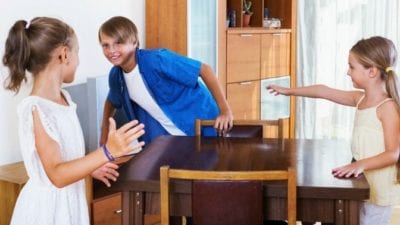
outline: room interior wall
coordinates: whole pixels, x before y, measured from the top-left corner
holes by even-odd
[[[14,22],[20,19],[29,20],[38,16],[46,16],[55,17],[61,19],[73,27],[77,35],[80,48],[80,64],[77,70],[75,80],[70,86],[79,85],[86,82],[87,78],[107,75],[111,65],[104,57],[98,42],[97,31],[101,24],[110,17],[120,15],[128,17],[137,25],[141,42],[141,46],[145,46],[145,40],[144,36],[145,30],[144,22],[145,14],[145,0],[117,0],[113,1],[103,0],[77,0],[63,1],[41,0],[34,1],[22,0],[0,0],[2,11],[0,15],[0,55],[3,56],[5,42],[10,28]],[[0,86],[0,165],[6,164],[22,160],[18,138],[18,120],[16,112],[17,106],[21,100],[30,93],[30,85],[33,79],[28,79],[28,84],[23,87],[17,95],[4,89],[3,85]],[[0,65],[0,83],[3,84],[9,72],[2,63]],[[67,88],[74,89],[72,86]]]

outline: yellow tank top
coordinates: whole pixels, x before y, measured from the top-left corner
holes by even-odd
[[[354,125],[352,139],[352,149],[353,157],[358,160],[374,156],[385,151],[383,129],[381,122],[377,116],[377,108],[387,101],[391,101],[393,99],[388,98],[379,103],[377,106],[364,109],[358,109],[358,106],[364,96],[359,100],[354,120]],[[364,174],[370,186],[370,202],[375,204],[384,206],[391,205],[395,205],[400,203],[400,185],[397,181],[397,167],[395,163],[394,165],[374,170],[364,171]]]

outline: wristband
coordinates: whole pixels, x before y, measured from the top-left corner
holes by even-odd
[[[102,147],[103,151],[105,155],[109,161],[114,161],[115,159],[112,155],[107,148],[106,144],[103,144]]]

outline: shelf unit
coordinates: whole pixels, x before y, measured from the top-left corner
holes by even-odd
[[[285,137],[294,137],[295,113],[295,99],[287,96],[286,99],[281,98],[277,104],[271,95],[267,100],[268,92],[265,91],[265,86],[275,79],[280,80],[288,78],[287,84],[292,87],[296,86],[296,10],[297,4],[296,0],[251,0],[252,4],[251,10],[253,13],[250,22],[250,27],[244,27],[242,14],[243,8],[243,0],[227,0],[223,14],[226,15],[223,19],[224,21],[229,20],[230,11],[234,10],[236,13],[236,27],[230,27],[220,30],[220,36],[225,37],[225,43],[219,47],[219,51],[226,51],[225,60],[221,60],[220,67],[225,69],[224,73],[218,72],[224,76],[220,79],[225,86],[228,101],[232,108],[235,119],[271,119],[266,117],[266,109],[276,110],[279,113],[283,112],[283,118],[287,118],[285,122]],[[264,12],[268,7],[269,18],[278,18],[281,22],[281,29],[268,29],[263,27]],[[276,109],[276,107],[286,107],[287,104],[287,110]],[[227,67],[222,67],[224,62]]]
[[[292,10],[292,6],[294,1],[290,0],[251,0],[252,3],[251,10],[253,12],[250,23],[250,27],[263,27],[264,13],[265,8],[268,8],[270,18],[277,18],[281,19],[282,27],[284,29],[288,29],[292,28],[292,19],[295,15]],[[243,19],[242,15],[243,9],[243,0],[227,0],[227,7],[228,11],[231,10],[235,10],[236,14],[236,23],[237,27],[243,27]]]

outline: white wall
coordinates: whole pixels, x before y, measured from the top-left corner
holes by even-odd
[[[102,54],[101,49],[98,43],[97,32],[100,25],[110,17],[119,15],[128,17],[137,25],[141,42],[141,46],[145,46],[144,40],[145,25],[144,27],[145,9],[145,0],[60,0],[56,1],[52,0],[0,0],[1,9],[0,18],[0,52],[1,60],[4,53],[4,47],[9,29],[16,20],[23,19],[28,20],[38,16],[46,16],[55,17],[61,19],[73,27],[78,37],[80,48],[80,65],[78,69],[74,84],[85,82],[87,77],[93,77],[107,74],[111,66],[106,60]],[[18,138],[16,108],[21,99],[30,93],[30,87],[23,88],[18,95],[14,95],[12,92],[5,90],[2,84],[7,74],[7,70],[1,62],[0,64],[0,165],[14,162],[22,160],[20,153]]]

